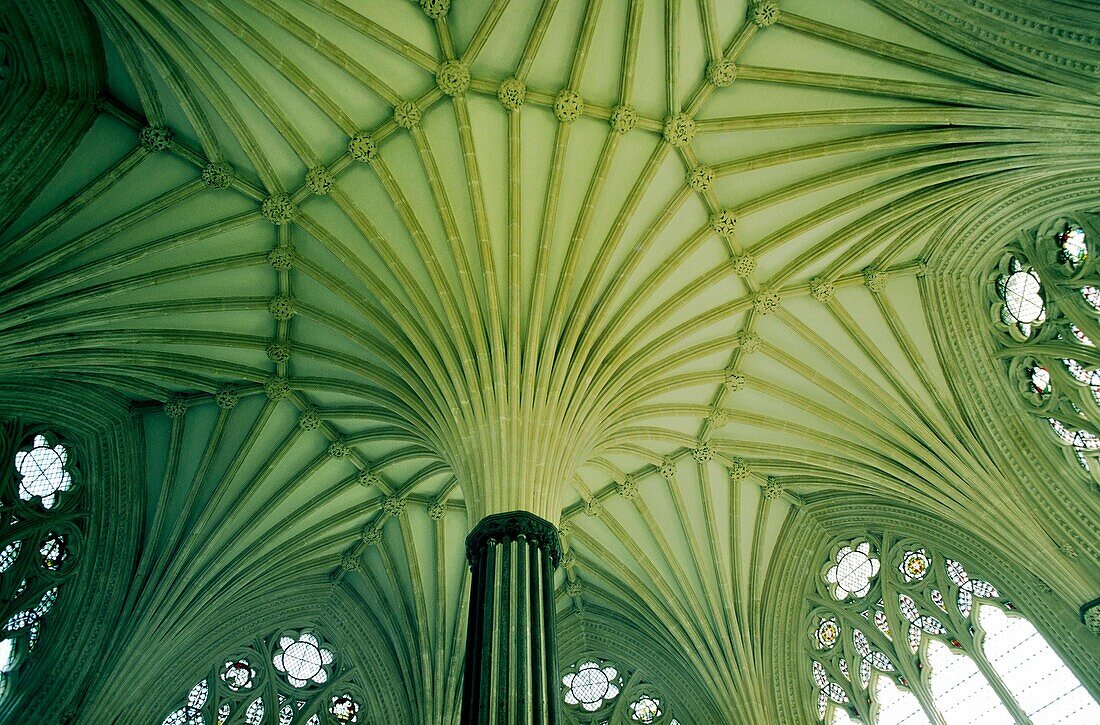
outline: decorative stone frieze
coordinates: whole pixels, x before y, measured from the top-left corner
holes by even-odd
[[[702,165],[692,168],[687,175],[687,183],[692,190],[701,193],[709,189],[714,180],[715,176],[713,169],[709,166]]]
[[[755,272],[757,261],[753,255],[746,253],[738,256],[732,259],[731,263],[734,273],[741,277],[747,277],[751,275]]]
[[[240,402],[240,394],[238,388],[232,384],[227,384],[220,387],[215,394],[215,401],[219,408],[227,410],[233,409]]]
[[[634,107],[630,105],[619,105],[613,108],[609,122],[614,132],[621,134],[627,133],[634,129],[638,121],[637,113]]]
[[[368,162],[374,159],[377,154],[377,145],[370,133],[360,132],[352,136],[349,141],[347,149],[352,158],[359,162]]]
[[[165,126],[146,126],[139,133],[139,142],[142,148],[149,152],[158,152],[166,150],[170,145],[173,138],[173,133],[171,129]]]
[[[695,121],[688,114],[680,113],[666,119],[663,131],[663,137],[665,142],[675,147],[682,147],[691,143],[695,136],[696,130]]]
[[[273,376],[266,379],[263,385],[264,391],[268,398],[273,401],[279,401],[288,397],[292,392],[291,384],[287,378],[279,376]]]
[[[277,295],[269,301],[268,309],[273,318],[280,321],[289,320],[296,312],[296,299],[290,295]]]
[[[554,112],[557,118],[563,123],[572,123],[580,117],[584,109],[584,102],[581,96],[575,91],[571,89],[562,89],[555,98],[554,107]]]
[[[334,179],[330,171],[324,167],[319,167],[310,170],[305,177],[305,183],[310,192],[319,196],[326,195],[331,189],[334,183]]]
[[[710,227],[713,231],[721,236],[727,237],[731,237],[735,234],[737,220],[735,212],[730,209],[723,209],[712,214],[709,220]]]
[[[278,225],[283,225],[291,221],[297,215],[297,210],[291,198],[288,194],[274,194],[264,199],[261,205],[261,213],[264,218],[273,224]]]
[[[397,125],[403,128],[411,129],[419,125],[421,118],[421,112],[417,104],[412,101],[405,101],[395,106],[394,119]]]
[[[436,82],[441,91],[449,96],[459,96],[465,93],[469,86],[470,80],[470,73],[468,67],[459,60],[449,60],[440,65],[436,75]]]
[[[732,61],[724,59],[708,64],[706,71],[707,80],[714,85],[718,87],[726,87],[732,84],[737,76],[738,69],[736,64]]]
[[[514,77],[509,77],[502,82],[498,89],[498,99],[504,108],[510,111],[514,111],[519,109],[525,101],[526,93],[526,86],[524,82],[518,78]]]
[[[293,266],[296,254],[295,248],[289,244],[279,244],[270,251],[267,258],[270,265],[275,269],[281,271],[290,270]]]
[[[288,361],[290,357],[290,346],[285,343],[277,341],[272,341],[267,346],[265,352],[268,358],[275,363],[284,363]]]
[[[220,162],[212,162],[205,165],[201,173],[201,181],[208,189],[224,189],[229,187],[234,176],[234,172],[228,164]]]

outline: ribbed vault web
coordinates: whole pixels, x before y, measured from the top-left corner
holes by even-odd
[[[120,653],[155,643],[167,629],[199,637],[197,613],[274,598],[297,581],[332,576],[372,623],[363,660],[389,677],[410,722],[456,718],[467,585],[461,538],[485,513],[524,508],[563,525],[568,552],[559,594],[560,608],[620,613],[622,630],[650,631],[679,651],[652,656],[696,671],[677,697],[696,721],[775,722],[761,639],[768,618],[759,597],[786,513],[807,495],[838,490],[884,496],[1015,537],[1034,530],[1025,477],[984,446],[937,355],[923,297],[932,289],[929,246],[947,224],[1010,195],[1096,171],[1099,126],[1092,93],[993,67],[919,32],[869,2],[785,2],[777,20],[737,2],[621,0],[518,2],[410,2],[89,0],[106,53],[110,89],[98,119],[65,167],[3,237],[0,306],[0,376],[43,375],[124,390],[144,419],[148,461],[147,544]],[[121,663],[111,682],[172,680],[158,708],[179,690],[166,656],[159,669]],[[1076,598],[1084,577],[1045,540],[1025,555],[1060,572]]]

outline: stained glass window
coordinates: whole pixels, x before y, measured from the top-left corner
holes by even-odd
[[[597,663],[589,661],[578,665],[575,672],[568,673],[561,680],[566,689],[565,702],[570,705],[577,705],[591,712],[601,709],[605,701],[611,701],[619,695],[622,685],[622,681],[616,668],[610,666],[602,667]]]
[[[57,513],[68,508],[76,495],[77,469],[68,448],[53,433],[24,431],[20,436],[18,426],[13,443],[21,440],[23,445],[9,445],[9,472],[0,491],[0,556],[0,585],[5,593],[0,599],[0,686],[6,674],[25,662],[41,635],[44,622],[58,600],[63,579],[71,570],[73,558],[69,543],[80,522],[71,518],[58,518]]]
[[[809,682],[815,691],[819,718],[828,724],[858,722],[871,725],[942,723],[981,724],[1100,722],[1100,707],[1072,672],[1002,591],[958,560],[941,555],[929,547],[875,536],[836,545],[818,580],[817,593],[810,597]],[[881,559],[884,567],[872,567],[867,562]],[[853,553],[863,553],[848,565],[844,563]]]
[[[189,692],[185,702],[166,716],[161,725],[223,725],[227,723],[257,725],[277,722],[281,725],[362,722],[364,715],[361,691],[349,666],[341,667],[334,650],[317,631],[310,630],[281,632],[265,640],[257,640],[231,658],[223,659],[218,666]]]
[[[1100,284],[1096,284],[1098,255],[1090,252],[1090,241],[1098,220],[1095,214],[1076,214],[1070,222],[1060,216],[1029,232],[1021,232],[1003,253],[991,291],[996,326],[1011,333],[996,338],[1007,347],[1027,342],[1028,346],[1008,362],[1013,379],[1027,381],[1021,389],[1031,406],[1030,412],[1046,421],[1057,440],[1067,446],[1066,459],[1080,465],[1096,483],[1100,483],[1100,421],[1100,371],[1082,362],[1096,359],[1093,339],[1100,329]]]

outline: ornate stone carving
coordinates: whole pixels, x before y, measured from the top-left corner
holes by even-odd
[[[578,596],[582,594],[584,587],[582,582],[578,579],[567,582],[566,589],[567,593],[571,596]]]
[[[457,96],[464,94],[469,87],[470,79],[470,73],[468,67],[459,60],[449,60],[440,65],[436,75],[437,86],[448,96]]]
[[[261,215],[270,222],[276,225],[282,225],[287,223],[295,217],[297,212],[296,208],[288,194],[274,194],[264,199],[261,206]]]
[[[764,498],[767,500],[775,500],[780,498],[784,492],[784,487],[774,477],[768,477],[763,487],[762,493]]]
[[[658,471],[661,476],[668,480],[672,480],[675,476],[676,470],[676,464],[674,459],[670,456],[665,456],[661,461],[658,467]]]
[[[390,516],[395,518],[399,517],[405,513],[407,505],[406,499],[395,495],[386,497],[383,501],[382,507],[384,512]]]
[[[270,265],[276,270],[285,271],[293,267],[296,251],[292,244],[279,244],[270,251],[267,258]]]
[[[324,167],[319,167],[309,170],[305,177],[305,182],[308,189],[315,195],[326,195],[331,189],[334,183],[334,179],[330,171]]]
[[[734,272],[741,277],[748,277],[756,270],[756,258],[752,255],[747,253],[738,256],[731,260],[731,264]]]
[[[571,123],[578,119],[583,112],[584,108],[584,102],[581,96],[575,91],[571,89],[562,89],[555,98],[554,107],[554,112],[557,118],[563,123]]]
[[[142,148],[150,152],[158,152],[166,150],[170,145],[173,138],[173,133],[171,129],[165,126],[147,126],[139,131],[139,142]]]
[[[598,517],[602,512],[602,505],[599,500],[594,497],[591,497],[584,502],[583,510],[585,514],[592,517]]]
[[[408,129],[412,129],[420,123],[421,116],[421,112],[417,104],[412,101],[404,101],[395,107],[394,119],[398,126]]]
[[[1096,599],[1082,606],[1081,611],[1081,618],[1088,630],[1094,635],[1100,637],[1100,599]]]
[[[347,442],[342,439],[336,439],[330,443],[328,450],[328,455],[333,458],[340,459],[347,457],[350,453],[350,447]]]
[[[863,272],[864,284],[873,293],[878,294],[884,291],[889,277],[888,273],[873,267],[868,267]]]
[[[634,107],[630,105],[618,105],[612,111],[610,122],[613,131],[620,134],[625,134],[632,130],[637,125],[637,113]]]
[[[443,519],[445,515],[445,507],[443,503],[437,500],[430,503],[427,508],[427,514],[432,521],[439,521]]]
[[[270,299],[268,307],[270,314],[277,320],[289,320],[296,312],[296,300],[293,296],[287,295],[278,295]]]
[[[313,431],[318,429],[321,424],[321,420],[315,408],[310,407],[302,411],[299,416],[298,423],[299,428],[304,431]]]
[[[357,478],[359,485],[366,487],[379,486],[382,482],[381,474],[377,470],[370,468],[364,468],[359,471]]]
[[[183,417],[186,413],[188,407],[185,398],[179,395],[171,395],[165,402],[163,406],[164,411],[167,416],[172,419],[177,419]]]
[[[638,492],[638,482],[635,476],[631,475],[627,475],[620,481],[616,483],[617,493],[625,499],[630,500],[634,499]]]
[[[750,468],[747,461],[742,457],[734,456],[729,459],[727,471],[731,481],[739,481],[744,479],[750,474]]]
[[[748,10],[748,18],[759,28],[764,28],[772,26],[778,21],[780,14],[779,0],[752,0]]]
[[[706,71],[707,80],[714,85],[720,87],[726,87],[732,84],[737,76],[738,69],[736,64],[732,61],[724,59],[708,64]]]
[[[290,348],[288,344],[277,341],[271,341],[268,345],[265,351],[268,358],[275,363],[283,363],[288,361],[290,357]]]
[[[420,0],[420,5],[424,13],[431,19],[436,20],[444,18],[447,14],[450,8],[451,0]]]
[[[696,132],[695,121],[688,115],[684,113],[680,113],[666,119],[663,131],[663,137],[665,141],[675,147],[682,147],[690,144],[694,137]]]
[[[829,302],[834,298],[835,292],[835,285],[830,281],[818,278],[811,279],[810,288],[811,295],[814,299],[824,304]]]
[[[706,463],[713,459],[713,452],[707,441],[701,441],[696,447],[692,449],[692,456],[697,463]]]
[[[340,567],[343,571],[347,572],[359,569],[361,565],[361,557],[356,553],[350,551],[344,553],[341,558]]]
[[[201,174],[202,183],[209,189],[224,189],[230,186],[234,173],[232,169],[228,164],[219,162],[211,162],[204,167]]]
[[[745,388],[746,382],[745,376],[739,371],[735,369],[727,369],[724,378],[724,387],[730,392],[737,392]]]
[[[561,521],[558,528],[559,537],[566,537],[571,535],[573,530],[571,524],[567,521]]]
[[[365,527],[360,533],[360,540],[367,546],[378,544],[381,540],[382,536],[382,531],[380,527],[372,524]]]
[[[724,408],[717,406],[712,406],[706,419],[707,422],[710,427],[715,429],[719,429],[725,425],[728,421],[728,415]]]
[[[1074,546],[1068,542],[1064,542],[1058,546],[1060,551],[1065,557],[1071,559],[1077,559],[1078,554]]]
[[[764,315],[771,314],[779,308],[781,301],[780,295],[775,291],[763,290],[754,297],[753,305],[758,314]]]
[[[563,556],[557,529],[547,521],[531,513],[522,510],[485,516],[474,528],[466,538],[466,546],[467,560],[473,565],[481,551],[491,544],[524,537],[527,541],[535,543],[549,554],[553,568],[557,568]]]
[[[752,354],[758,351],[762,343],[761,338],[754,332],[744,330],[737,335],[739,349],[745,354]]]
[[[576,563],[576,556],[574,552],[570,550],[570,551],[564,553],[561,564],[567,568],[572,568]]]
[[[240,394],[236,386],[231,384],[227,384],[220,387],[215,394],[215,400],[217,405],[222,409],[229,410],[235,407],[239,402],[240,398]]]
[[[702,193],[709,189],[715,178],[714,172],[712,168],[704,165],[694,167],[687,173],[687,183],[692,190]]]
[[[359,132],[352,136],[349,141],[347,149],[352,158],[359,162],[367,162],[375,158],[377,154],[377,144],[369,133]]]
[[[291,394],[292,388],[288,379],[280,376],[273,376],[266,379],[263,385],[264,391],[268,398],[273,401],[279,401],[285,399]]]
[[[526,96],[526,86],[523,81],[515,77],[509,77],[502,82],[498,90],[498,98],[503,107],[510,111],[518,110],[522,105]]]
[[[737,219],[735,213],[730,209],[723,209],[711,215],[709,222],[711,229],[716,233],[727,238],[733,236],[736,230]]]

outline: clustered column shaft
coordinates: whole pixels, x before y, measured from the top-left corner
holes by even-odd
[[[472,571],[462,718],[463,725],[555,725],[559,722],[558,679],[554,631],[553,573],[562,558],[557,529],[544,519],[527,512],[517,511],[486,516],[466,538],[467,557]]]

